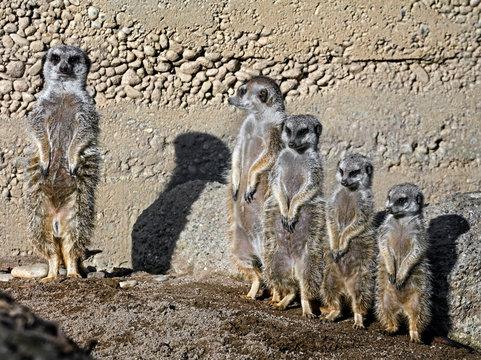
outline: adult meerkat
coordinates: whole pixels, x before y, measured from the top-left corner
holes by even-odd
[[[431,293],[430,270],[426,254],[428,247],[428,239],[423,221],[423,213],[424,197],[422,191],[415,185],[408,183],[404,183],[391,188],[388,194],[386,205],[388,215],[379,229],[378,239],[379,249],[379,260],[377,282],[376,312],[379,320],[387,332],[394,333],[398,330],[400,316],[407,317],[409,324],[409,332],[411,342],[421,343],[420,335],[429,322],[431,317],[430,299]]]
[[[49,268],[48,275],[42,281],[54,280],[57,276],[61,259],[67,269],[67,277],[79,277],[79,262],[88,243],[94,226],[95,208],[95,189],[98,181],[100,157],[98,148],[99,118],[94,102],[85,90],[87,74],[90,68],[90,60],[83,50],[73,46],[60,45],[49,49],[43,59],[43,74],[45,86],[27,120],[29,133],[33,143],[32,153],[27,171],[27,189],[26,205],[29,233],[38,251],[48,259]]]
[[[268,174],[281,148],[281,125],[286,116],[283,97],[279,87],[272,79],[265,77],[255,77],[238,88],[236,95],[227,100],[230,104],[248,113],[241,127],[232,156],[232,168],[230,177],[228,200],[230,229],[232,241],[232,254],[234,262],[237,266],[252,282],[251,288],[245,298],[255,299],[262,282],[263,234],[262,218],[264,203],[264,196],[267,189]]]
[[[374,292],[375,244],[373,224],[374,210],[373,194],[371,187],[373,172],[372,162],[365,156],[358,154],[351,154],[346,156],[339,162],[336,177],[339,184],[326,205],[326,222],[328,237],[324,243],[324,250],[325,266],[322,287],[322,297],[328,307],[320,309],[329,321],[333,321],[340,316],[342,308],[342,299],[350,300],[351,307],[354,314],[354,328],[364,328],[363,319],[372,303]]]
[[[322,245],[321,236],[324,232],[324,203],[322,198],[323,192],[323,167],[318,148],[319,137],[323,128],[315,117],[308,115],[289,116],[283,125],[282,138],[285,147],[279,154],[270,176],[269,196],[266,201],[265,220],[265,278],[274,291],[273,298],[273,308],[284,310],[292,301],[300,290],[301,303],[303,316],[310,318],[314,316],[312,309],[312,301],[318,298],[322,274]]]

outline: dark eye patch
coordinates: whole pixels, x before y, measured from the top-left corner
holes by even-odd
[[[50,56],[50,60],[54,65],[57,64],[60,60],[60,56],[57,54],[53,54]]]
[[[360,174],[361,170],[360,172],[360,169],[352,171],[349,173],[349,177],[354,177]]]
[[[244,87],[240,87],[238,91],[239,96],[244,96],[246,93],[246,88]]]
[[[340,168],[339,167],[339,172],[342,177],[344,173],[342,169]]]
[[[80,59],[80,57],[76,55],[72,56],[70,56],[68,60],[69,64],[73,65],[79,63]]]
[[[285,131],[286,129],[286,133],[289,137],[291,134],[291,129],[290,128],[286,126]]]
[[[397,205],[405,205],[406,201],[407,203],[408,198],[406,197],[402,197],[396,200],[396,202]]]
[[[307,134],[309,130],[307,129],[309,128],[303,128],[298,131],[298,136],[303,136]]]

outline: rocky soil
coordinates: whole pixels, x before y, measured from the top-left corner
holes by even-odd
[[[137,285],[127,288],[119,288],[119,282],[127,278],[90,279],[78,280],[64,278],[56,282],[43,285],[36,281],[16,279],[8,283],[0,283],[0,289],[31,308],[40,316],[59,322],[63,331],[83,348],[87,347],[94,340],[99,341],[91,355],[97,359],[206,359],[377,359],[381,358],[398,359],[437,359],[441,358],[458,359],[480,359],[481,353],[463,348],[456,348],[448,345],[441,339],[434,339],[428,334],[423,345],[410,344],[406,330],[395,336],[385,335],[377,323],[370,320],[366,330],[359,331],[352,328],[353,319],[349,316],[337,323],[325,323],[318,319],[309,320],[301,317],[301,310],[298,303],[284,312],[270,309],[268,297],[254,302],[240,298],[248,289],[246,285],[230,278],[212,277],[196,280],[188,276],[156,280],[154,276],[143,273],[134,273],[128,278],[137,280]]]

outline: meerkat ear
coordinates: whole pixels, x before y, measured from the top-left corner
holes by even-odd
[[[416,197],[416,201],[418,205],[423,205],[423,202],[424,198],[422,194],[418,194]]]
[[[321,124],[317,124],[315,127],[315,132],[319,137],[322,133],[322,126]]]
[[[366,165],[366,172],[369,176],[372,175],[373,171],[373,166],[371,164],[367,164],[369,165]]]
[[[263,103],[267,103],[267,102],[269,98],[269,93],[267,89],[265,88],[264,88],[259,91],[258,96],[259,100]]]
[[[84,57],[85,64],[87,68],[87,74],[90,70],[91,66],[91,61],[86,53],[83,53]]]

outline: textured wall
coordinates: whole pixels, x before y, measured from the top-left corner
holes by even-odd
[[[158,248],[172,250],[180,236],[188,221],[191,207],[202,192],[206,182],[222,182],[221,174],[228,166],[234,138],[243,115],[227,106],[224,102],[237,86],[252,75],[265,74],[277,80],[286,96],[288,111],[295,113],[310,113],[318,116],[324,126],[321,150],[326,160],[327,192],[332,188],[334,167],[344,151],[361,151],[372,157],[376,163],[375,188],[377,206],[381,209],[388,188],[395,183],[409,180],[420,184],[430,200],[455,191],[472,191],[480,188],[481,142],[480,136],[481,22],[479,1],[376,1],[342,0],[319,6],[317,2],[235,1],[96,1],[90,2],[73,1],[14,1],[0,3],[0,198],[4,206],[0,209],[0,254],[21,254],[33,251],[26,238],[23,205],[24,156],[27,143],[25,132],[25,116],[42,86],[41,57],[49,46],[63,43],[79,45],[87,50],[93,62],[88,84],[102,115],[103,169],[98,194],[98,222],[91,248],[103,250],[91,260],[98,266],[130,266],[159,271],[166,270]],[[146,233],[158,240],[146,248]]]

